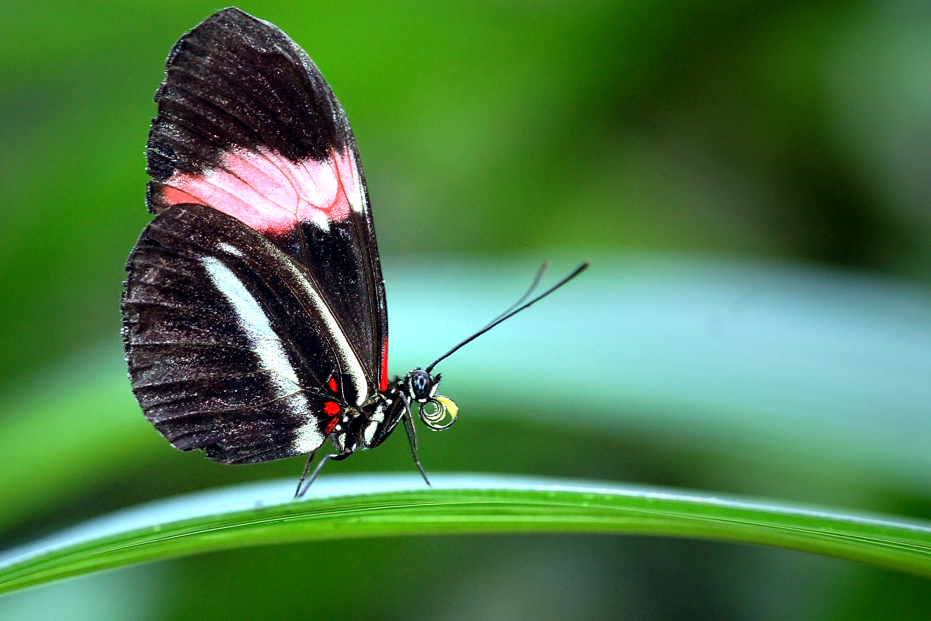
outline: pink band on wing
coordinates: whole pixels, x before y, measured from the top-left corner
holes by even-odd
[[[184,192],[174,187],[166,186],[163,190],[163,198],[165,202],[170,205],[181,204],[185,203],[206,204],[195,197]]]
[[[354,202],[358,207],[364,205],[351,151],[347,148],[344,153],[332,152],[330,158],[321,163],[309,158],[295,164],[280,154],[262,150],[258,152],[235,150],[224,154],[221,167],[207,170],[201,175],[177,172],[165,182],[163,197],[166,204],[202,203],[234,217],[260,233],[281,234],[293,229],[297,222],[312,221],[325,228],[329,222],[339,222],[348,218]]]

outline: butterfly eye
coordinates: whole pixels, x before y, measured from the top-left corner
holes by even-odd
[[[423,421],[431,430],[438,431],[448,429],[457,420],[459,410],[457,405],[450,399],[441,395],[430,399],[426,402],[421,404],[419,412],[420,416]]]
[[[410,392],[414,400],[423,403],[428,399],[432,397],[431,393],[434,388],[434,383],[429,373],[420,369],[414,369],[409,376],[409,384]]]

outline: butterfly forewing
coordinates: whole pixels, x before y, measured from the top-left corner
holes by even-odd
[[[153,122],[148,141],[149,207],[155,214],[174,204],[201,203],[227,213],[263,235],[303,267],[338,318],[368,375],[379,384],[387,334],[387,317],[383,285],[364,177],[351,128],[338,101],[309,57],[278,28],[232,8],[214,14],[177,42],[166,64],[166,78],[156,94],[159,115]]]
[[[387,317],[382,279],[364,179],[353,136],[341,107],[309,57],[277,28],[232,8],[215,14],[179,40],[168,58],[165,80],[156,95],[158,110],[148,141],[149,207],[158,216],[145,230],[127,265],[129,273],[123,307],[125,344],[133,388],[148,418],[179,449],[205,448],[212,459],[227,462],[261,461],[314,451],[333,427],[336,414],[360,405],[386,384]]]

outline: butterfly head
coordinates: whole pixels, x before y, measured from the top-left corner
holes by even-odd
[[[449,428],[458,419],[458,406],[448,397],[436,394],[441,378],[441,374],[431,375],[428,371],[418,368],[409,372],[404,380],[405,390],[411,401],[419,403],[419,416],[431,430],[438,431]]]

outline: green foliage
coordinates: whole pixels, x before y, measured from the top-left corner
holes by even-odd
[[[474,533],[599,533],[673,535],[771,545],[868,562],[931,576],[931,524],[911,523],[884,518],[666,490],[503,477],[437,476],[430,490],[416,477],[383,477],[369,475],[321,480],[308,500],[292,501],[293,483],[252,485],[171,500],[114,515],[0,559],[0,593],[97,570],[225,549],[309,540],[407,535]]]

